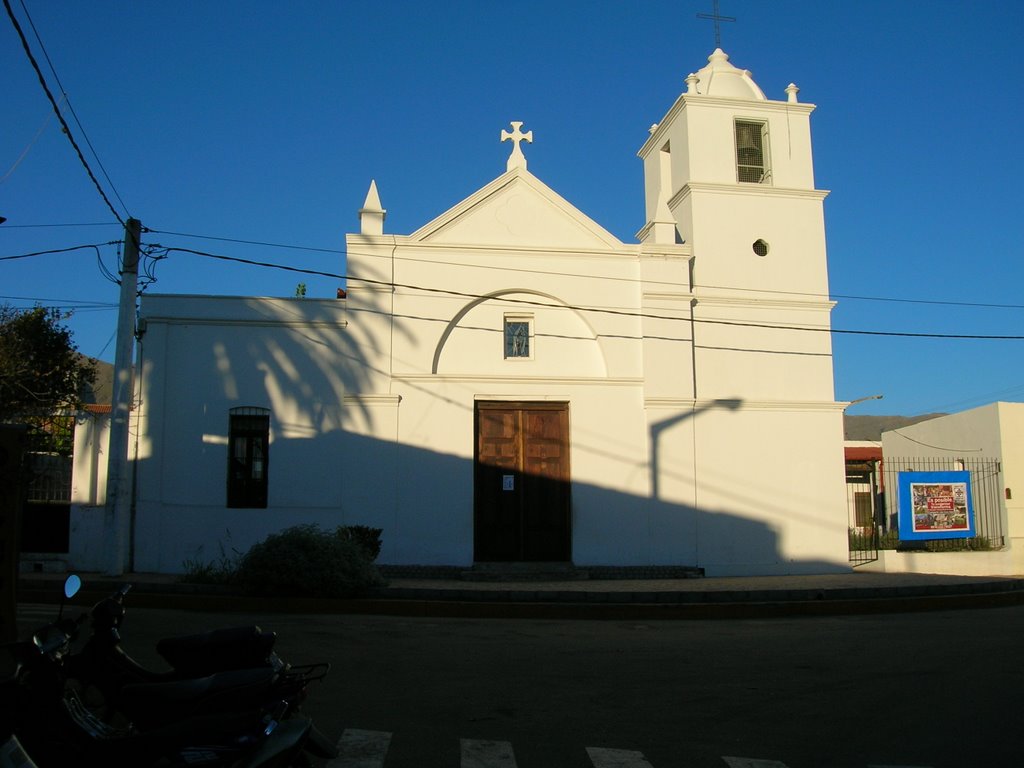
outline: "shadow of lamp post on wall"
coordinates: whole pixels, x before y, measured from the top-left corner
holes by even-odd
[[[692,409],[651,424],[649,428],[651,464],[651,498],[660,499],[660,476],[661,472],[660,441],[664,433],[669,429],[684,421],[696,418],[701,412],[716,408],[723,408],[734,411],[739,409],[744,402],[740,399],[716,399],[710,403],[693,407]]]

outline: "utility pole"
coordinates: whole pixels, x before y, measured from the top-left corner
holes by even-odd
[[[131,478],[128,472],[129,420],[133,395],[133,348],[135,340],[135,329],[139,250],[141,233],[141,221],[130,217],[126,222],[122,265],[120,276],[120,298],[116,340],[111,420],[109,437],[104,535],[109,547],[107,574],[115,576],[124,573],[128,559],[131,495]]]

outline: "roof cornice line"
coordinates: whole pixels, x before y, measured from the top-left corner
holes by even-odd
[[[720,398],[710,399],[706,398],[664,397],[647,397],[644,401],[644,408],[675,409],[693,408],[703,410],[732,410],[791,411],[841,411],[846,407],[845,403],[829,401],[771,400],[760,400],[737,398]]]
[[[793,298],[783,299],[746,296],[707,294],[700,294],[700,286],[696,286],[693,293],[694,305],[702,305],[706,307],[719,306],[741,306],[751,308],[757,307],[766,308],[791,308],[821,310],[831,310],[837,305],[837,301],[821,299],[805,299]]]
[[[668,124],[672,123],[675,117],[690,104],[696,107],[707,107],[724,108],[741,112],[745,111],[750,113],[761,112],[803,113],[809,115],[817,106],[811,103],[767,100],[763,101],[754,101],[746,99],[735,99],[695,94],[682,93],[667,112],[638,151],[637,155],[642,158],[656,148],[663,146]]]
[[[709,182],[695,182],[691,181],[683,185],[672,197],[668,202],[670,210],[676,208],[680,203],[694,192],[708,192],[718,194],[749,196],[760,196],[809,199],[822,201],[830,194],[829,190],[806,189],[779,187],[763,184],[728,184]]]

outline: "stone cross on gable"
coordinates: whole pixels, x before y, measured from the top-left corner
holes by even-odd
[[[520,128],[523,123],[522,121],[511,121],[511,125],[513,129],[511,133],[505,130],[501,130],[501,141],[511,140],[513,143],[513,150],[507,162],[507,171],[511,171],[515,168],[526,170],[527,166],[527,162],[519,144],[524,140],[532,144],[533,138],[532,130],[525,133],[520,132]]]

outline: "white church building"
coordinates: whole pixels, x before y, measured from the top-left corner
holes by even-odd
[[[794,84],[770,100],[752,78],[716,49],[638,149],[644,165],[646,217],[634,243],[622,243],[527,169],[532,133],[516,122],[499,134],[509,154],[505,172],[411,234],[389,233],[381,196],[372,182],[359,215],[359,231],[346,236],[347,297],[337,299],[146,295],[141,304],[137,396],[131,430],[136,437],[131,563],[139,572],[180,572],[186,560],[217,560],[222,548],[242,551],[268,534],[298,523],[365,525],[383,528],[381,564],[417,566],[536,562],[597,566],[694,566],[711,575],[819,573],[849,569],[842,413],[834,397],[823,202],[827,192],[814,188],[809,104],[799,102]],[[70,559],[74,568],[104,567],[106,532],[97,434],[79,430]]]

